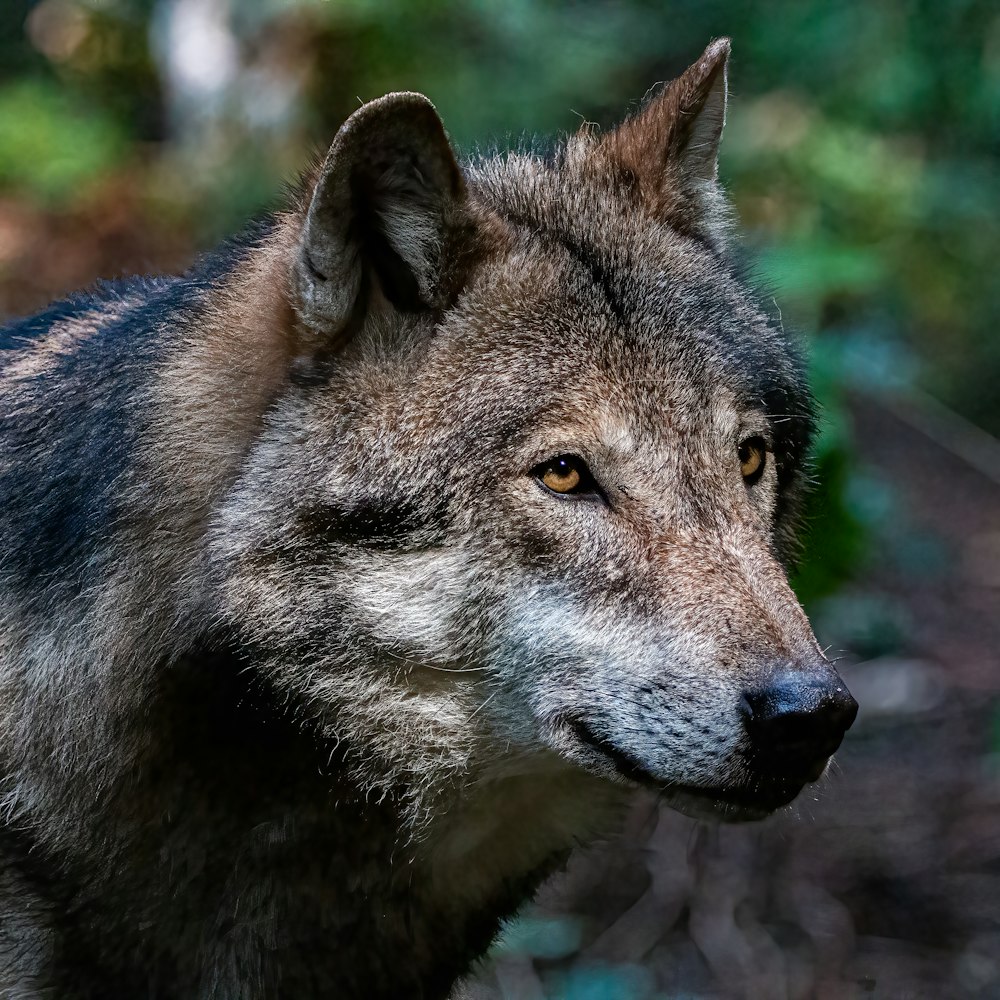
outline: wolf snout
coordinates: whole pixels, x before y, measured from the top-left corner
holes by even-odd
[[[744,693],[742,706],[745,725],[757,762],[772,773],[814,780],[821,774],[827,760],[838,748],[857,715],[858,705],[838,675],[827,669],[820,675],[788,670],[775,677],[767,686]]]

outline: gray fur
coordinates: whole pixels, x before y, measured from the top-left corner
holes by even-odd
[[[769,773],[749,754],[740,699],[782,665],[831,677],[784,575],[812,418],[800,362],[783,334],[760,310],[726,258],[727,214],[714,178],[729,45],[720,42],[617,132],[573,136],[549,159],[521,152],[456,167],[433,108],[419,95],[394,95],[363,108],[346,124],[298,203],[181,277],[104,287],[6,329],[0,383],[0,487],[6,516],[0,574],[0,997],[440,997],[488,946],[498,926],[579,841],[610,831],[633,780],[651,781],[680,809],[732,819],[763,817],[802,787]],[[567,452],[587,459],[604,496],[554,497],[535,475],[539,464]],[[761,480],[745,485],[736,449],[749,434],[764,437],[770,450]]]

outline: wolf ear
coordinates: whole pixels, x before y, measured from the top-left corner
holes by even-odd
[[[731,47],[729,39],[723,37],[711,43],[699,59],[677,78],[666,85],[634,115],[605,138],[604,147],[618,163],[632,172],[657,210],[676,223],[678,216],[691,215],[692,202],[696,213],[711,216],[722,200],[716,185],[719,146],[725,120],[727,99],[727,66]],[[691,219],[696,228],[711,228],[711,218]]]
[[[308,330],[324,336],[343,330],[351,320],[363,314],[375,284],[395,309],[412,312],[442,307],[453,290],[447,265],[453,234],[462,228],[465,183],[437,113],[427,97],[413,93],[395,93],[362,106],[341,127],[323,163],[307,211],[293,267],[293,293],[298,314]]]

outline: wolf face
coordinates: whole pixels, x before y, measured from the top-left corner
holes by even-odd
[[[417,95],[396,95],[364,107],[346,124],[311,190],[292,243],[292,302],[299,325],[294,383],[270,411],[234,488],[212,522],[211,555],[222,620],[264,658],[273,681],[305,702],[351,748],[357,774],[372,788],[424,787],[432,773],[482,781],[545,765],[651,784],[683,811],[735,819],[762,817],[821,775],[857,708],[821,652],[786,580],[782,562],[790,541],[813,417],[800,361],[783,334],[759,309],[726,260],[727,216],[716,182],[716,155],[724,116],[727,43],[715,43],[693,67],[615,132],[578,134],[546,159],[526,152],[457,167],[433,109]]]

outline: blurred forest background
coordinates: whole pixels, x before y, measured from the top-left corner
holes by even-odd
[[[99,276],[185,268],[195,253],[279,202],[282,188],[359,103],[395,89],[420,89],[436,103],[459,149],[504,148],[533,135],[572,131],[585,119],[610,127],[656,82],[677,74],[716,35],[732,36],[731,100],[721,172],[738,209],[763,300],[805,336],[824,413],[809,545],[796,583],[824,641],[843,653],[843,671],[863,708],[833,777],[803,804],[764,825],[710,830],[641,801],[624,838],[581,855],[509,931],[470,989],[476,995],[518,998],[788,997],[1000,997],[1000,444],[1000,8],[987,0],[467,0],[4,0],[0,7],[0,317],[26,312]]]

